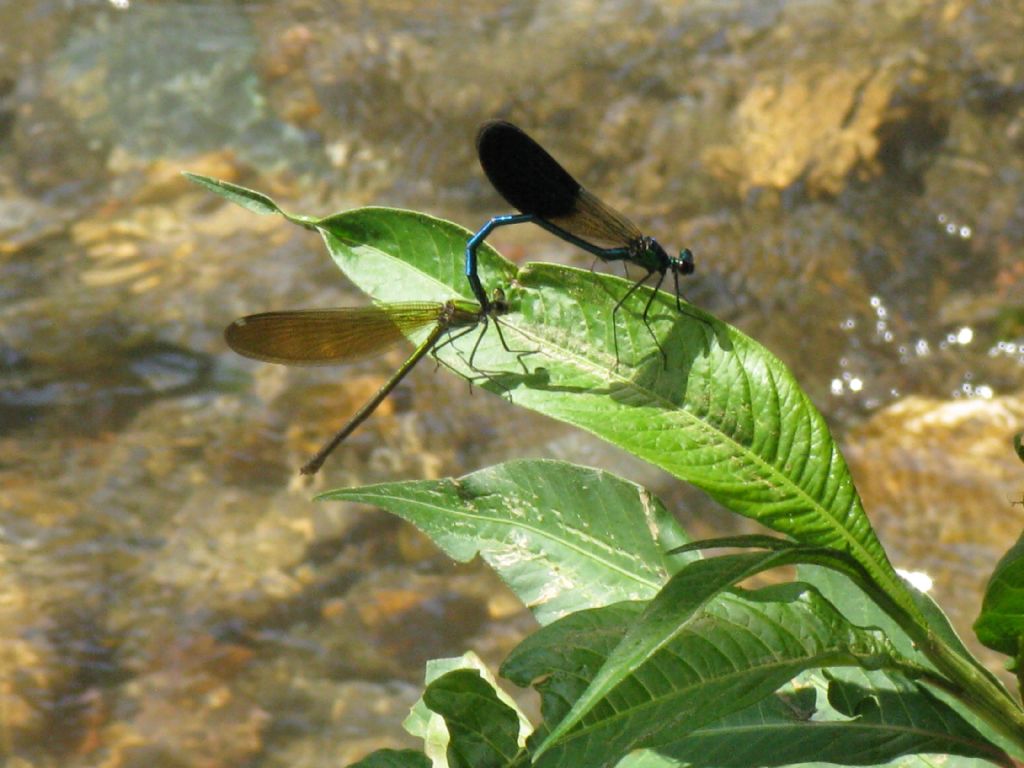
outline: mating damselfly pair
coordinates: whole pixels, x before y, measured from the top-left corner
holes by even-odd
[[[233,322],[224,332],[228,345],[236,352],[250,358],[289,365],[313,365],[351,362],[383,351],[401,339],[425,328],[431,329],[406,360],[365,405],[300,469],[303,474],[316,473],[330,453],[371,414],[425,355],[483,325],[467,361],[470,369],[482,334],[492,319],[500,332],[500,317],[510,311],[501,287],[488,296],[479,277],[477,254],[480,244],[496,227],[531,222],[604,260],[634,263],[647,271],[612,308],[612,320],[629,296],[657,272],[658,278],[642,314],[645,325],[653,299],[668,273],[673,275],[677,308],[684,312],[678,276],[694,272],[694,257],[688,248],[671,257],[656,240],[643,234],[630,220],[585,189],[547,151],[514,124],[497,120],[485,123],[478,132],[476,146],[482,168],[498,193],[520,213],[493,217],[466,243],[465,274],[477,303],[455,300],[443,302],[401,302],[356,308],[280,311],[247,316]],[[618,338],[614,337],[618,361]]]

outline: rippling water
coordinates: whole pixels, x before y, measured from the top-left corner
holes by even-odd
[[[1024,355],[1024,81],[1019,53],[1022,22],[1015,3],[435,3],[135,3],[0,3],[0,542],[4,705],[0,745],[35,765],[338,765],[381,745],[406,743],[399,728],[427,658],[474,648],[495,664],[531,625],[495,580],[474,567],[453,567],[415,534],[375,512],[311,503],[294,470],[394,367],[399,355],[339,370],[294,371],[246,362],[227,353],[220,330],[238,315],[270,309],[360,303],[312,233],[226,205],[181,180],[181,168],[226,178],[267,191],[292,211],[317,215],[369,203],[411,207],[476,227],[504,208],[477,167],[471,139],[480,121],[501,114],[526,127],[586,184],[672,248],[692,247],[699,267],[686,295],[757,337],[787,362],[845,440],[867,505],[899,565],[935,573],[943,600],[966,632],[990,566],[1021,529],[1023,477],[1008,440],[1024,421],[1020,397]],[[485,394],[466,397],[465,384],[423,366],[324,469],[326,486],[464,473],[511,456],[541,455],[607,467],[654,488],[698,536],[736,524],[694,491],[604,446]],[[589,263],[591,259],[536,228],[512,228],[492,238],[511,258]]]

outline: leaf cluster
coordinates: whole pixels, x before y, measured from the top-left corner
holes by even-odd
[[[631,286],[619,278],[543,263],[517,268],[485,244],[478,252],[484,284],[504,289],[512,311],[498,320],[510,350],[490,331],[484,333],[472,359],[454,343],[436,351],[447,366],[517,404],[580,427],[706,491],[724,506],[779,533],[694,543],[660,501],[641,487],[605,472],[561,462],[532,460],[504,463],[455,479],[390,483],[328,492],[319,498],[373,504],[410,521],[455,560],[484,559],[533,612],[542,627],[518,646],[499,669],[500,677],[541,694],[542,721],[530,724],[484,667],[471,656],[430,665],[424,697],[405,725],[424,740],[424,751],[378,751],[358,766],[764,766],[814,762],[860,765],[926,763],[931,753],[961,765],[980,760],[1008,766],[1024,758],[1024,714],[1017,700],[963,645],[938,607],[894,571],[868,520],[842,455],[821,416],[780,360],[748,336],[693,307],[678,313],[673,296],[656,295],[648,322],[641,315],[651,293],[638,289],[613,318],[611,310]],[[190,178],[258,213],[279,213],[319,233],[340,268],[376,301],[472,299],[461,268],[468,230],[419,213],[383,208],[360,208],[320,219],[287,214],[262,194],[215,180]],[[976,626],[981,641],[1017,662],[1022,649],[1024,549],[1019,542],[997,567]],[[752,576],[795,564],[797,581],[749,589]]]

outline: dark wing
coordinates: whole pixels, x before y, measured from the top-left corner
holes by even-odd
[[[227,326],[224,333],[226,342],[238,354],[262,361],[293,365],[312,365],[346,363],[381,353],[414,330],[439,322],[445,305],[436,303],[413,302],[364,307],[270,312],[243,317]]]
[[[478,132],[476,144],[481,165],[490,182],[506,201],[522,213],[535,215],[578,237],[601,247],[629,247],[642,233],[632,222],[588,192],[541,146],[515,125],[505,121],[495,120],[483,124]]]
[[[483,123],[477,135],[476,146],[481,165],[490,182],[503,198],[520,212],[546,218],[566,215],[573,210],[580,185],[551,155],[519,128],[505,121],[496,120]]]

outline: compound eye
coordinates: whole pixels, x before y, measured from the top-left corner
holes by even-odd
[[[681,272],[684,274],[692,274],[695,270],[694,256],[692,252],[689,248],[685,248],[680,252],[679,261],[681,264]]]

